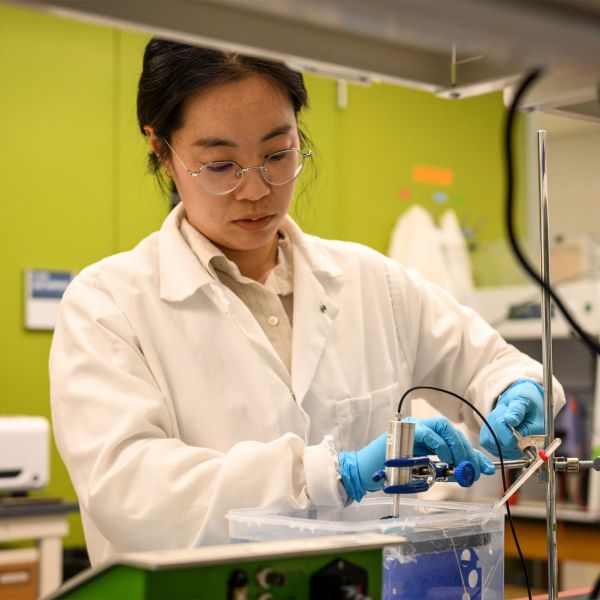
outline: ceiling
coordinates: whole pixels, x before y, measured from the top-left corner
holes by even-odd
[[[526,106],[600,120],[597,87],[600,80],[600,3],[596,0],[323,0],[69,0],[11,0],[18,3],[65,15],[107,23],[201,45],[231,48],[245,53],[265,55],[281,59],[301,69],[351,81],[385,81],[418,88],[449,98],[458,98],[505,88],[534,66],[543,65],[546,69],[545,77],[526,95]]]

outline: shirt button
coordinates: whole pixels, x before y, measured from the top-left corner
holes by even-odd
[[[270,316],[267,321],[269,325],[274,326],[278,325],[279,321],[278,317],[274,316]]]

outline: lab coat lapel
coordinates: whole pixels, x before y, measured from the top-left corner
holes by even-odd
[[[335,319],[340,309],[305,260],[297,260],[295,254],[294,265],[294,311],[292,353],[292,387],[297,403],[301,404],[313,380],[322,355],[333,330]]]

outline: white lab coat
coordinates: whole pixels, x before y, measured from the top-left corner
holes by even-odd
[[[149,236],[131,251],[111,257],[83,270],[69,286],[62,301],[50,358],[52,410],[56,440],[78,495],[89,554],[94,565],[118,551],[150,550],[226,542],[228,536],[225,515],[230,508],[277,504],[303,508],[310,501],[333,505],[341,503],[335,453],[323,436],[330,434],[336,449],[358,449],[383,432],[404,390],[419,383],[438,385],[460,393],[487,413],[493,400],[512,382],[522,377],[541,378],[541,367],[508,345],[470,309],[463,308],[441,289],[428,284],[376,252],[356,244],[323,240],[303,234],[290,218],[284,223],[293,243],[294,295],[292,375],[287,371],[249,309],[228,288],[208,275],[178,232],[184,208],[180,205],[169,215],[160,231]],[[474,426],[473,416],[455,401],[439,397],[445,413],[457,420],[462,414]],[[564,399],[557,386],[558,404]]]

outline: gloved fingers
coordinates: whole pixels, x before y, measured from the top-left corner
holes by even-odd
[[[462,432],[456,428],[445,418],[434,417],[430,419],[425,419],[423,422],[444,439],[452,455],[452,464],[456,465],[463,461],[467,460],[475,463],[477,462],[474,455],[472,447]]]
[[[495,456],[498,456],[498,450],[493,438],[490,433],[486,425],[484,423],[481,428],[480,433],[479,441],[480,445]],[[489,423],[489,417],[488,420]]]
[[[479,451],[475,449],[472,449],[472,457],[468,459],[474,467],[475,473],[475,481],[479,480],[481,473],[489,476],[494,474],[496,469],[492,461]],[[448,478],[449,481],[456,481],[455,476]]]
[[[525,418],[543,420],[543,404],[544,392],[542,386],[533,380],[524,379],[516,382],[509,387],[501,396],[498,403],[507,405],[507,410],[505,418],[506,423],[515,426],[521,423]]]
[[[543,435],[544,431],[543,422],[541,422],[537,419],[532,419],[526,418],[524,421],[514,428],[523,436],[526,437],[532,435]]]
[[[370,442],[367,446],[356,452],[357,462],[357,470],[363,488],[367,491],[377,491],[384,488],[384,482],[374,482],[372,478],[374,473],[384,468],[385,454],[388,434],[384,433]]]
[[[496,472],[496,468],[490,459],[477,449],[474,449],[474,452],[478,461],[479,466],[482,473],[486,475],[492,475]]]
[[[359,502],[366,492],[382,490],[385,485],[384,481],[373,481],[373,475],[384,468],[387,434],[384,433],[360,450],[356,451],[342,451],[338,453],[339,471],[343,485],[349,497]]]
[[[516,440],[512,440],[509,442],[502,443],[499,436],[497,435],[501,444],[502,455],[504,459],[519,459],[523,456],[517,445]],[[482,428],[480,436],[480,443],[482,447],[495,456],[499,457],[498,448],[492,436]],[[496,432],[498,435],[498,430],[496,427]]]
[[[475,450],[461,431],[455,428],[452,424],[448,422],[445,428],[447,437],[444,437],[450,448],[452,455],[452,460],[455,467],[464,461],[468,461],[473,465],[475,473],[475,482],[480,478],[481,467],[479,458]]]
[[[488,415],[487,420],[496,435],[501,446],[503,457],[508,458],[519,458],[521,454],[517,446],[513,433],[506,423],[505,419],[506,405],[499,403],[495,409]],[[495,456],[499,456],[497,446],[491,433],[485,424],[483,424],[480,433],[480,445]]]
[[[523,422],[524,419],[531,403],[530,399],[526,396],[519,395],[511,398],[506,408],[504,416],[504,420],[506,424],[515,427]]]
[[[415,435],[415,442],[419,437],[420,442],[426,446],[425,453],[435,453],[442,461],[455,466],[464,461],[470,461],[474,468],[476,481],[480,475],[480,465],[473,449],[463,434],[450,423],[446,418],[434,417],[417,423]],[[415,455],[417,452],[417,444],[415,443]]]
[[[465,459],[473,464],[475,471],[475,481],[479,479],[481,471],[481,462],[476,450],[471,445],[467,439],[461,431],[455,428],[456,433],[462,442],[462,454],[460,457],[457,452],[453,452],[454,460],[454,464],[457,465]]]
[[[415,430],[415,436],[413,452],[414,456],[422,456],[432,454],[437,455],[442,461],[452,465],[452,454],[444,439],[429,427],[421,422],[417,422]]]
[[[436,454],[442,462],[456,466],[464,461],[468,461],[473,465],[476,481],[480,478],[482,462],[463,434],[446,421],[447,425],[440,422],[429,423],[436,427],[436,432],[425,424],[428,420],[416,423],[414,453],[417,456],[429,454]],[[488,461],[489,465],[485,464],[486,460],[483,456],[486,470],[491,466],[493,473],[493,465]],[[449,481],[456,481],[453,476],[448,478]]]

